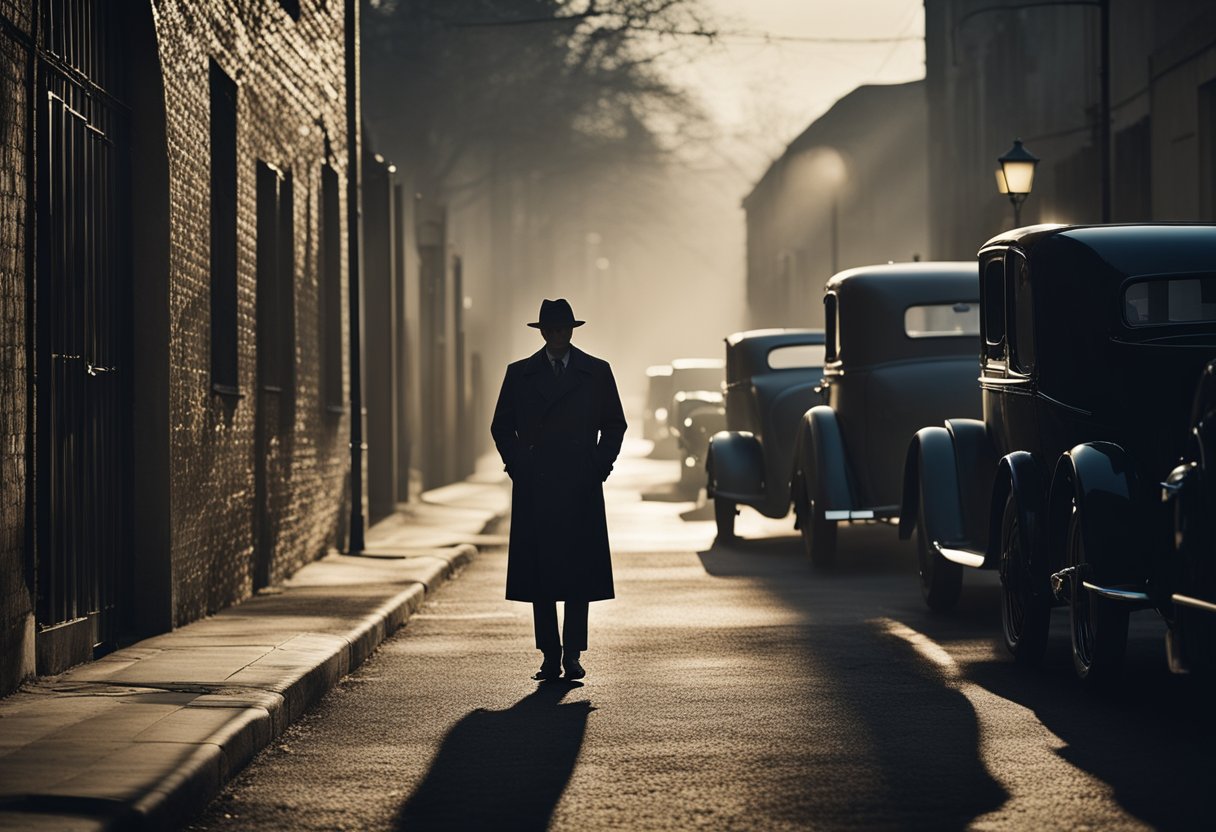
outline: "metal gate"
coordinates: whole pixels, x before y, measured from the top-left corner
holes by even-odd
[[[44,635],[52,628],[74,631],[57,652],[103,647],[115,641],[129,545],[130,378],[131,282],[129,262],[130,209],[126,191],[129,114],[117,93],[123,80],[114,3],[122,0],[39,0],[36,178],[38,256],[36,274],[37,529],[35,571],[38,622]],[[89,656],[71,655],[76,662]]]

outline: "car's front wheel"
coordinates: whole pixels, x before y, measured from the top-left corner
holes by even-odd
[[[823,510],[817,507],[813,501],[808,498],[804,481],[800,475],[793,480],[793,499],[803,546],[811,563],[816,569],[827,570],[835,563],[837,522],[825,519]]]
[[[714,496],[714,512],[718,541],[726,542],[735,539],[735,521],[738,511],[735,502],[720,497]]]
[[[1006,647],[1018,662],[1024,664],[1036,664],[1041,661],[1046,648],[1050,617],[1050,602],[1047,590],[1047,577],[1034,573],[1029,560],[1029,542],[1019,520],[1015,496],[1011,493],[1007,499],[1003,512],[1001,530],[1000,573],[1002,588],[1002,628]]]
[[[916,534],[919,578],[922,595],[928,607],[935,612],[946,612],[955,607],[961,594],[962,580],[962,566],[946,559],[934,549],[927,533],[922,500],[918,512],[918,522]]]
[[[1121,669],[1126,649],[1128,626],[1128,609],[1120,602],[1098,596],[1083,586],[1083,581],[1090,571],[1085,552],[1081,511],[1075,507],[1069,521],[1067,537],[1067,550],[1068,564],[1074,568],[1070,594],[1070,622],[1073,664],[1077,677],[1088,684],[1103,685],[1117,677]]]

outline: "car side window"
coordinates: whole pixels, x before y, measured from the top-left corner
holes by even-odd
[[[1003,260],[999,255],[986,262],[983,268],[981,286],[981,303],[983,311],[983,330],[986,361],[1002,361],[1005,357],[1005,289],[1004,285],[1005,271]]]
[[[767,360],[769,369],[775,370],[786,369],[821,368],[825,362],[825,346],[820,344],[796,344],[775,347],[768,352]]]
[[[1025,257],[1018,252],[1011,251],[1006,254],[1006,284],[1009,288],[1013,322],[1012,343],[1012,358],[1014,366],[1021,374],[1031,374],[1034,369],[1036,356],[1034,330],[1033,300],[1029,269]]]

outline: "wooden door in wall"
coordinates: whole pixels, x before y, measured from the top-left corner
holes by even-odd
[[[128,596],[130,535],[131,270],[129,252],[132,229],[129,196],[129,111],[124,102],[125,70],[113,0],[40,0],[37,52],[36,148],[35,387],[35,573],[38,673],[54,672],[114,646],[122,629],[122,602]]]

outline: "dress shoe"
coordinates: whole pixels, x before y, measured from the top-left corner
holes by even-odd
[[[584,678],[587,675],[579,660],[581,654],[577,651],[572,651],[566,653],[562,660],[562,664],[564,669],[564,678],[568,680],[575,680]]]
[[[561,663],[561,655],[560,651],[544,652],[544,658],[541,666],[537,673],[534,674],[533,679],[541,681],[558,679],[560,677]]]

